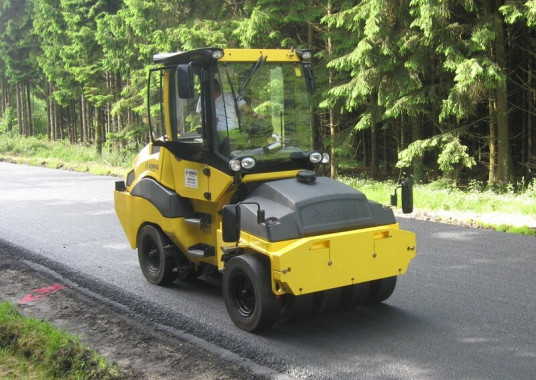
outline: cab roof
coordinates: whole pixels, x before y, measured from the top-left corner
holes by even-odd
[[[226,62],[254,62],[258,61],[260,57],[266,57],[266,61],[279,62],[302,62],[303,53],[307,52],[311,53],[309,49],[234,49],[208,48],[200,48],[195,50],[164,53],[157,54],[153,56],[153,61],[158,64],[163,64],[167,65],[180,64],[193,62],[208,63],[219,61]]]

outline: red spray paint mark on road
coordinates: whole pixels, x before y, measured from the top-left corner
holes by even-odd
[[[42,295],[48,295],[58,291],[66,289],[67,288],[63,286],[58,284],[54,284],[54,285],[47,287],[42,288],[34,290],[34,292],[39,294]]]
[[[59,284],[54,284],[54,285],[47,287],[40,288],[33,291],[35,294],[30,293],[28,294],[22,299],[16,302],[19,304],[35,301],[42,300],[44,297],[54,293],[58,291],[66,289],[66,287]]]
[[[21,300],[17,301],[18,304],[40,300],[44,297],[38,295],[37,296],[32,294],[28,294]]]

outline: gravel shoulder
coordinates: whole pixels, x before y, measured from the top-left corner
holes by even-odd
[[[260,378],[238,365],[208,352],[190,343],[165,334],[140,323],[114,310],[104,303],[98,301],[34,268],[25,261],[15,259],[10,255],[0,251],[0,300],[16,303],[24,316],[45,320],[58,328],[79,336],[82,342],[109,360],[126,369],[129,379],[242,379]]]

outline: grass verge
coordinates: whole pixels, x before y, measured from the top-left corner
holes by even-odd
[[[48,141],[47,139],[39,137],[21,137],[17,135],[2,134],[0,140],[0,160],[9,162],[60,169],[82,172],[86,172],[97,175],[114,175],[121,176],[125,174],[126,168],[133,160],[135,153],[126,150],[119,152],[114,152],[108,149],[104,149],[101,156],[97,153],[95,147],[82,144],[72,144],[67,141]]]
[[[461,189],[443,182],[439,181],[433,183],[421,185],[414,185],[414,203],[415,209],[413,216],[418,218],[449,223],[455,223],[513,233],[529,235],[536,235],[536,181],[516,192],[511,189],[506,189],[501,193],[489,189],[471,188]],[[395,182],[384,182],[346,177],[339,179],[366,194],[367,198],[383,204],[389,204],[390,197],[397,185]]]
[[[26,379],[125,379],[124,371],[114,364],[109,363],[95,352],[83,346],[77,338],[65,332],[55,329],[50,323],[31,318],[26,318],[22,316],[15,305],[7,302],[0,302],[0,378],[11,379],[25,378]]]

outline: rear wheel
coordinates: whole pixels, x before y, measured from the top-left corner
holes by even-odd
[[[278,319],[278,323],[286,323],[304,318],[310,316],[313,309],[314,303],[314,294],[312,293],[296,296],[295,295],[289,294],[283,296],[282,307],[281,313]]]
[[[397,276],[392,276],[394,277],[390,277],[372,281],[370,283],[370,288],[368,296],[365,304],[372,304],[382,302],[389,298],[392,294],[396,286]]]
[[[318,315],[328,314],[336,309],[339,305],[341,301],[343,292],[343,288],[335,288],[315,293],[315,300],[316,304],[314,309],[313,314]]]
[[[339,309],[346,310],[366,304],[370,290],[370,282],[365,282],[347,286],[343,288],[343,294],[339,305]]]
[[[162,285],[170,283],[177,278],[177,274],[175,271],[176,265],[174,255],[165,248],[168,246],[168,239],[159,229],[151,225],[145,225],[140,230],[138,236],[138,257],[141,269],[144,276],[148,282],[158,285]]]
[[[232,258],[227,264],[223,273],[223,292],[225,304],[230,317],[237,327],[247,331],[253,331],[268,327],[275,323],[279,315],[281,308],[281,304],[272,291],[271,285],[270,266],[268,258],[258,255],[243,255]]]

